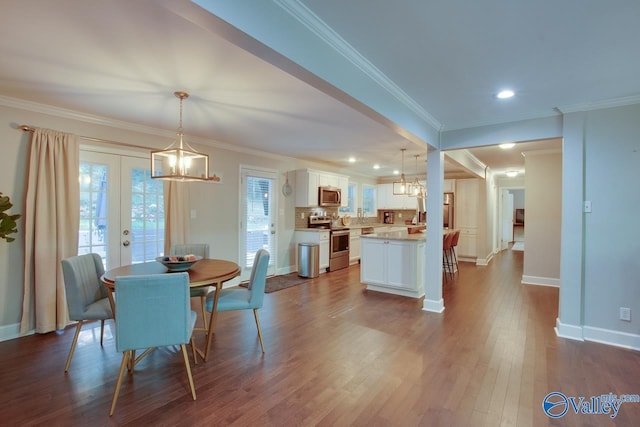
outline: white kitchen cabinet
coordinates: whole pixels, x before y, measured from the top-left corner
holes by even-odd
[[[327,230],[314,230],[308,231],[303,230],[295,232],[295,239],[296,243],[317,243],[319,246],[319,269],[320,273],[324,273],[329,266],[330,236],[330,232]],[[297,266],[297,259],[296,264]]]
[[[318,206],[318,188],[321,186],[328,186],[340,188],[343,195],[342,200],[342,206],[348,206],[348,176],[341,175],[309,169],[301,169],[295,171],[296,182],[295,183],[295,199],[296,207],[314,207]]]
[[[361,252],[361,238],[360,240],[361,233],[361,229],[351,229],[350,232],[349,251],[350,259],[350,263],[356,263],[360,260]]]
[[[319,176],[318,172],[306,169],[305,169],[295,171],[295,201],[296,207],[309,207],[318,206],[318,200]]]
[[[417,198],[406,195],[397,195],[393,194],[393,183],[385,183],[377,185],[378,209],[395,210],[417,210]],[[421,182],[422,185],[425,185],[425,182]]]
[[[460,230],[460,235],[457,248],[457,252],[460,258],[473,259],[477,258],[477,245],[479,201],[479,187],[483,182],[475,178],[473,179],[462,179],[456,180],[455,215],[455,220],[456,228]]]
[[[326,239],[324,235],[320,235],[319,246],[320,251],[319,256],[319,267],[320,271],[324,272],[329,268],[330,246],[330,240],[329,233],[326,233]]]
[[[361,237],[361,282],[367,284],[367,289],[376,291],[396,294],[411,297],[418,298],[424,295],[423,279],[424,275],[424,260],[425,240],[388,239],[368,237]]]
[[[443,189],[443,193],[455,193],[455,180],[453,179],[446,179],[444,180]]]
[[[477,258],[477,228],[459,228],[460,232],[458,243],[456,250],[457,256],[462,259],[473,259]]]

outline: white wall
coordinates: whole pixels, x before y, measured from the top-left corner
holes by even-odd
[[[561,219],[562,207],[562,153],[549,153],[535,154],[531,152],[525,157],[525,203],[526,207],[525,246],[523,273],[523,283],[560,286]]]
[[[588,327],[633,334],[636,347],[640,349],[640,242],[640,152],[640,105],[589,112],[586,118],[584,159],[585,175],[584,199],[592,202],[592,212],[584,214],[584,324]],[[621,321],[619,317],[619,307],[631,307],[631,322]]]

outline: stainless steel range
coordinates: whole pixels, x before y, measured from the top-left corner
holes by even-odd
[[[328,229],[330,230],[329,261],[329,267],[326,271],[333,271],[344,268],[349,267],[349,248],[350,232],[348,227],[342,227],[332,226],[333,224],[331,217],[325,216],[320,216],[310,215],[308,221],[309,228],[317,228]]]
[[[332,228],[330,234],[330,244],[329,271],[332,271],[348,267],[349,265],[349,250],[350,232],[348,228],[344,227],[337,228]]]

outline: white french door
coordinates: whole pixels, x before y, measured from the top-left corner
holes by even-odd
[[[277,175],[275,171],[265,170],[241,166],[241,185],[242,193],[240,199],[241,203],[240,244],[240,260],[242,272],[241,278],[245,280],[249,278],[256,252],[260,249],[267,249],[270,253],[270,260],[267,274],[272,276],[275,272],[276,258],[276,238],[277,234],[275,213],[277,206],[277,191],[275,191]]]
[[[79,254],[94,252],[100,254],[107,269],[129,264],[150,261],[163,254],[164,244],[164,215],[163,182],[150,179],[149,158],[136,157],[88,151],[81,151],[80,170],[80,213]]]

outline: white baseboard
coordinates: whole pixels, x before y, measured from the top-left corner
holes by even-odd
[[[617,331],[588,326],[583,326],[583,333],[585,340],[635,350],[640,350],[640,335]]]
[[[422,310],[424,311],[428,311],[437,313],[441,313],[445,310],[444,304],[444,300],[442,299],[435,301],[437,300],[430,300],[426,298],[423,301],[423,306]]]
[[[545,286],[556,287],[560,287],[560,279],[555,278],[543,277],[523,275],[521,281],[522,284],[532,285]]]
[[[555,332],[558,337],[581,341],[589,341],[638,351],[640,348],[640,335],[589,326],[581,326],[564,324],[557,318],[556,323]]]
[[[15,324],[0,326],[0,342],[6,341],[24,336],[31,335],[35,334],[35,329],[22,334],[20,334],[19,330],[21,325],[17,323]]]
[[[485,266],[489,265],[490,261],[491,261],[495,253],[491,252],[487,258],[477,258],[475,263],[476,263],[477,266]]]
[[[557,336],[563,338],[571,339],[580,341],[584,341],[583,334],[583,330],[582,326],[571,325],[562,323],[559,319],[556,319],[556,327],[554,328]]]

